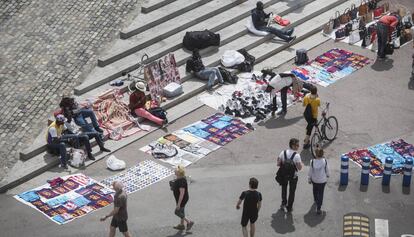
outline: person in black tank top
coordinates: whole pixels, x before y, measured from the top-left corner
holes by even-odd
[[[256,190],[258,186],[258,180],[254,177],[249,180],[249,190],[242,192],[236,206],[236,209],[240,209],[241,202],[243,202],[243,208],[241,222],[242,228],[242,232],[244,237],[248,237],[247,225],[250,220],[250,237],[254,237],[255,231],[255,223],[258,218],[258,213],[260,209],[261,205],[262,197],[261,193]]]

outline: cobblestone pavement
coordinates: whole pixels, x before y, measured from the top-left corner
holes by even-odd
[[[138,14],[138,5],[143,0],[67,0],[63,1],[49,0],[0,0],[0,101],[1,106],[0,119],[0,180],[17,159],[19,151],[28,146],[45,126],[46,120],[51,111],[55,109],[62,94],[72,93],[73,89],[86,75],[93,67],[97,60],[97,54],[109,42],[116,37],[121,26]]]

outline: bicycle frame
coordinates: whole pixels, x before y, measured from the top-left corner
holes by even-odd
[[[315,133],[316,131],[322,139],[325,140],[326,140],[326,138],[325,134],[322,133],[319,127],[320,127],[320,124],[325,122],[326,120],[327,122],[327,117],[328,117],[327,115],[329,111],[329,104],[331,103],[326,103],[326,107],[325,108],[322,112],[322,118],[314,125],[315,129]]]

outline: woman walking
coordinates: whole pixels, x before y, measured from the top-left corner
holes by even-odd
[[[317,88],[314,86],[309,89],[311,93],[306,95],[303,100],[303,106],[305,107],[304,116],[307,122],[306,132],[306,136],[304,140],[304,143],[303,148],[307,150],[310,146],[310,137],[312,130],[314,126],[317,122],[318,114],[318,108],[320,105],[320,99],[318,96],[317,92]]]
[[[317,207],[317,212],[316,212],[319,216],[322,212],[321,211],[321,207],[323,202],[324,190],[327,180],[329,177],[329,171],[327,163],[327,161],[324,157],[324,152],[322,148],[318,148],[315,150],[316,158],[312,160],[311,161],[311,166],[309,170],[308,177],[308,182],[313,185],[313,193],[314,201]]]
[[[194,222],[185,217],[185,207],[189,199],[188,190],[188,186],[187,181],[185,175],[185,171],[183,167],[179,165],[175,171],[176,179],[171,182],[170,185],[174,195],[176,201],[176,205],[175,214],[176,215],[181,219],[180,223],[176,226],[174,226],[174,229],[180,230],[184,230],[185,228],[184,223],[185,221],[187,225],[186,229],[187,231],[191,230],[191,229],[194,224]]]

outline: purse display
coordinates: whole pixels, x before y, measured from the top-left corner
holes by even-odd
[[[374,11],[377,7],[377,1],[375,0],[370,0],[368,3],[368,7],[369,11]]]
[[[336,29],[339,27],[340,27],[340,12],[338,11],[335,12],[335,17],[333,21],[334,21],[333,28]]]
[[[346,37],[349,36],[352,30],[352,23],[347,23],[349,24],[346,24],[344,28],[345,28],[345,35]]]
[[[340,24],[347,24],[350,20],[351,19],[350,14],[349,15],[350,9],[348,8],[346,9],[345,9],[344,13],[341,15],[339,19],[340,19]]]
[[[354,44],[360,41],[361,39],[361,35],[360,30],[354,30],[356,31],[352,31],[349,36],[349,44]]]
[[[333,32],[334,28],[334,21],[331,17],[329,21],[328,22],[328,23],[325,24],[323,28],[323,33],[329,35]]]
[[[339,28],[335,33],[335,38],[336,40],[340,40],[345,38],[345,28]]]
[[[358,10],[355,5],[356,4],[352,4],[350,10],[349,14],[351,19],[351,20],[355,20],[356,19],[358,14]]]
[[[362,16],[367,14],[368,12],[368,6],[366,0],[361,0],[361,3],[359,7],[358,8],[358,12],[359,16]]]

